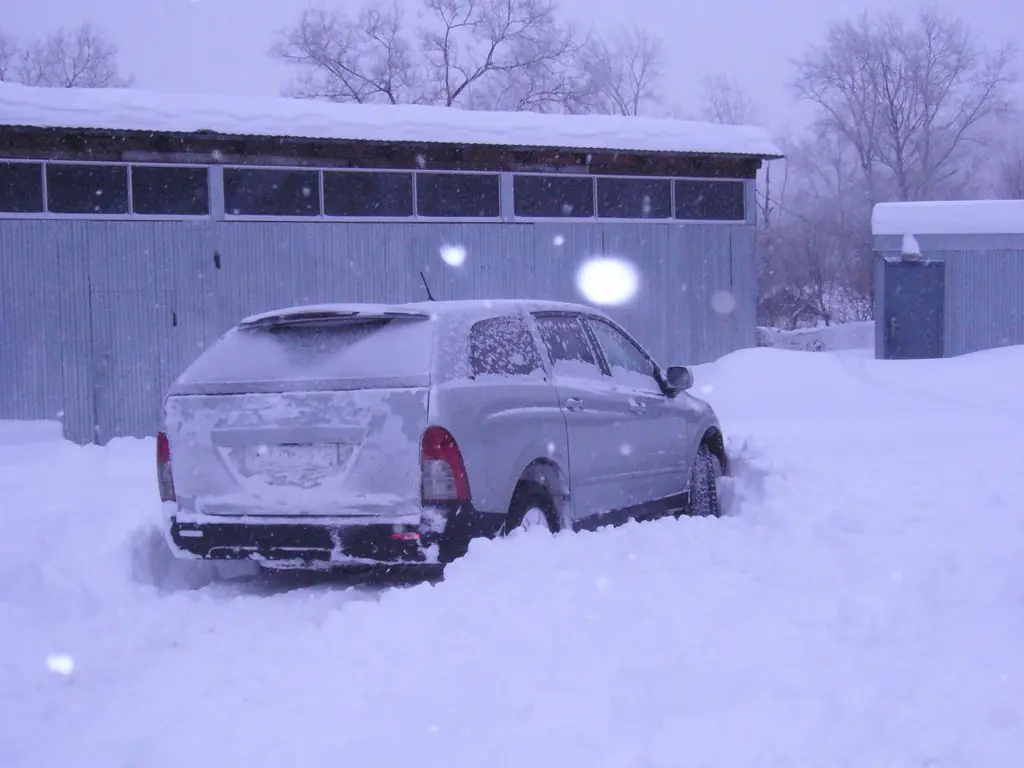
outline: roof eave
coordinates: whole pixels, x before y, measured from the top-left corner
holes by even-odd
[[[298,135],[266,134],[237,134],[212,131],[169,131],[141,129],[107,128],[79,126],[41,126],[26,124],[0,124],[1,128],[22,132],[76,132],[91,135],[118,136],[158,135],[176,138],[205,138],[224,141],[257,139],[268,140],[305,141],[378,145],[438,146],[452,147],[463,146],[499,147],[520,151],[531,151],[558,150],[615,153],[630,153],[660,156],[706,156],[769,160],[784,159],[785,155],[778,152],[752,153],[729,151],[669,150],[655,150],[619,147],[505,144],[489,141],[470,142],[448,141],[386,140]]]

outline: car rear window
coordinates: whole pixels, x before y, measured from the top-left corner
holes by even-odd
[[[421,377],[430,373],[433,323],[426,316],[398,318],[342,318],[235,328],[199,357],[180,379],[183,384],[290,382],[314,380]]]

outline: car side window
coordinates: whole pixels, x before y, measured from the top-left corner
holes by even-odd
[[[588,318],[588,322],[609,365],[613,381],[617,384],[634,389],[656,393],[663,392],[655,374],[654,365],[638,346],[618,329],[612,325],[598,318]]]
[[[599,362],[580,318],[574,315],[541,315],[535,317],[541,337],[552,362],[555,375],[565,377],[595,379],[600,380],[603,375]]]
[[[526,376],[543,371],[543,364],[532,334],[522,315],[508,315],[478,321],[471,326],[469,336],[469,351],[471,375],[474,379],[482,374],[502,376]]]

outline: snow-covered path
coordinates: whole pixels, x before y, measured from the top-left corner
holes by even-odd
[[[285,591],[264,585],[222,583],[195,590],[159,590],[132,579],[146,572],[138,544],[155,511],[152,442],[124,440],[102,449],[51,442],[0,446],[0,763],[4,768],[215,765],[531,767],[839,767],[1017,766],[1024,738],[1024,410],[1019,400],[1024,348],[1009,348],[949,361],[882,363],[851,353],[820,354],[755,348],[697,370],[697,384],[721,413],[740,471],[729,518],[671,520],[582,534],[481,543],[438,584],[381,590],[331,585]],[[64,677],[46,669],[52,652],[73,656],[75,671]]]

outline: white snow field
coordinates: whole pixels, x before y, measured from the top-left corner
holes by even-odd
[[[532,535],[478,544],[437,583],[389,587],[325,580],[306,587],[285,578],[187,583],[147,552],[157,508],[153,441],[119,440],[102,449],[59,442],[48,428],[5,425],[0,456],[0,764],[5,768],[228,766],[530,768],[854,768],[1012,768],[1020,765],[1024,735],[1024,460],[1024,348],[1016,346],[944,361],[875,362],[865,350],[814,353],[763,348],[742,351],[696,370],[697,387],[721,412],[738,468],[726,518],[669,520],[581,534]]]

